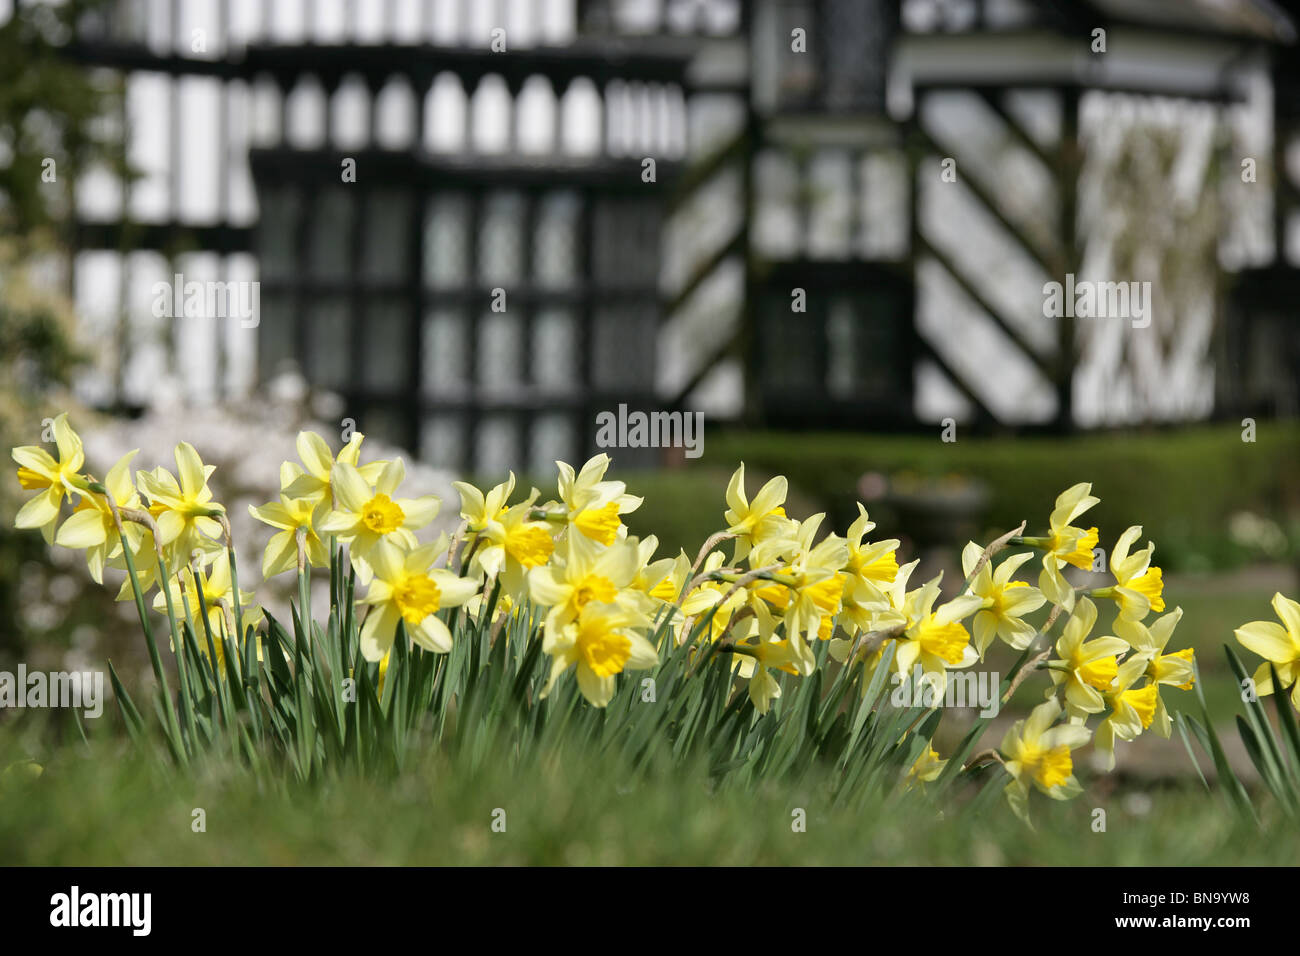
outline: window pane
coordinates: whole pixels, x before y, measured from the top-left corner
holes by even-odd
[[[378,300],[367,304],[364,315],[362,385],[367,390],[382,393],[390,393],[403,390],[409,386],[409,363],[408,308],[403,302]]]
[[[305,374],[312,383],[335,389],[343,388],[348,384],[351,349],[349,338],[348,302],[344,297],[320,298],[308,308],[307,315]]]
[[[460,287],[467,284],[467,255],[469,202],[466,196],[458,194],[443,194],[434,197],[429,204],[426,216],[423,244],[425,284],[432,287]]]
[[[541,388],[553,391],[571,391],[577,387],[579,348],[576,317],[572,311],[563,309],[548,309],[540,312],[534,320],[534,332],[531,353],[533,380]]]
[[[562,288],[574,285],[579,281],[581,266],[579,232],[581,201],[576,193],[562,192],[549,195],[540,202],[534,238],[534,272],[538,285],[545,288]]]
[[[426,315],[423,338],[422,375],[422,387],[425,394],[432,394],[461,391],[468,386],[473,368],[468,346],[468,322],[465,314],[458,310],[437,310]]]
[[[383,189],[366,196],[366,223],[363,244],[363,277],[374,280],[399,280],[406,275],[407,247],[407,223],[412,201],[407,195]]]
[[[478,360],[477,379],[483,391],[491,393],[508,393],[518,389],[522,384],[523,355],[522,322],[520,315],[509,313],[486,313],[480,320],[478,330],[479,338],[476,349]]]
[[[521,194],[510,192],[498,192],[488,196],[483,208],[479,239],[479,274],[481,281],[489,285],[515,283],[522,276],[522,220],[525,209],[525,201]]]
[[[352,266],[349,258],[352,216],[354,207],[353,198],[345,188],[332,188],[313,198],[311,212],[311,230],[309,238],[308,267],[313,278],[326,279],[340,279],[352,274]]]
[[[258,238],[257,245],[261,274],[264,278],[271,279],[294,275],[299,266],[295,259],[295,246],[294,242],[299,212],[297,192],[283,188],[263,189],[260,197],[261,215],[257,228]]]

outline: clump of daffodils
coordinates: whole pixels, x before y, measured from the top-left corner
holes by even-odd
[[[1000,692],[1003,703],[1034,672],[1045,671],[1046,699],[1008,731],[1000,746],[966,762],[968,751],[942,756],[926,737],[914,751],[903,747],[916,726],[881,742],[878,752],[910,753],[898,771],[901,785],[927,787],[955,772],[1001,766],[1011,807],[1024,816],[1032,788],[1059,800],[1079,793],[1073,753],[1090,745],[1113,767],[1115,746],[1149,730],[1170,735],[1161,687],[1190,688],[1194,675],[1191,651],[1165,651],[1182,611],[1166,612],[1153,544],[1134,551],[1142,529],[1131,528],[1118,538],[1104,585],[1076,587],[1065,576],[1067,566],[1094,572],[1098,531],[1076,522],[1098,501],[1084,483],[1061,494],[1040,538],[1008,533],[986,547],[971,541],[962,553],[963,584],[945,593],[942,576],[913,583],[916,561],[899,564],[899,539],[871,539],[875,526],[863,505],[843,536],[825,527],[825,514],[798,519],[786,514],[787,481],[775,476],[750,496],[743,463],[729,481],[721,523],[696,554],[660,555],[657,538],[632,535],[624,521],[643,501],[607,475],[611,460],[600,454],[578,469],[559,461],[554,496],[518,489],[513,475],[489,490],[458,482],[460,528],[432,539],[427,530],[443,504],[435,496],[403,496],[403,460],[361,462],[362,434],[336,452],[311,431],[298,435],[298,462],[283,463],[278,498],[250,511],[275,531],[260,561],[263,580],[296,574],[299,589],[293,640],[240,586],[226,512],[209,489],[210,467],[187,442],[176,446],[174,466],[132,471],[134,451],[101,478],[85,473],[80,440],[62,415],[53,423],[57,457],[38,447],[14,448],[20,485],[34,494],[17,514],[16,526],[40,531],[54,544],[82,550],[97,581],[107,568],[126,572],[118,598],[137,600],[160,685],[167,687],[144,613],[147,604],[166,615],[181,672],[182,719],[173,722],[174,751],[189,752],[196,696],[222,708],[248,706],[294,738],[299,766],[314,767],[330,752],[301,731],[309,717],[337,737],[340,754],[356,744],[352,697],[328,694],[334,678],[373,678],[374,708],[447,712],[451,694],[466,697],[487,656],[521,670],[508,685],[522,708],[536,708],[571,687],[593,708],[608,708],[633,674],[667,675],[697,710],[653,726],[686,742],[712,739],[695,725],[710,716],[757,725],[821,671],[827,686],[788,734],[815,725],[823,698],[849,710],[823,715],[871,728],[883,685],[913,679],[941,702],[951,673],[977,665],[998,642],[1023,655]],[[1292,670],[1299,656],[1268,626],[1248,624],[1250,645]],[[314,570],[328,573],[331,601],[328,627],[305,622]],[[765,735],[737,732],[723,764],[762,763]],[[259,672],[292,704],[259,709],[260,692],[240,698]],[[841,764],[867,758],[860,731],[849,737]],[[1282,615],[1295,646],[1300,610],[1291,601]],[[191,643],[211,684],[184,670]],[[1099,601],[1116,609],[1109,634],[1098,631]],[[291,676],[319,653],[323,660],[309,682]],[[707,709],[701,687],[722,688],[722,707]],[[1042,566],[1035,582],[1022,579],[1037,554]]]

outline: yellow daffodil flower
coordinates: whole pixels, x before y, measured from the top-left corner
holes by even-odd
[[[631,587],[645,594],[654,600],[666,604],[674,604],[690,570],[690,562],[684,551],[679,551],[678,557],[653,560],[653,556],[657,550],[659,542],[656,536],[650,535],[640,540],[631,537],[638,549],[638,570]]]
[[[282,494],[279,501],[257,506],[249,506],[249,512],[256,519],[279,530],[270,540],[263,554],[262,575],[265,580],[297,567],[299,534],[301,534],[305,559],[314,567],[328,567],[330,562],[329,550],[315,529],[328,513],[329,503],[322,498],[291,498]]]
[[[1151,726],[1160,705],[1159,686],[1151,681],[1134,690],[1133,685],[1145,677],[1148,661],[1142,655],[1134,655],[1119,665],[1114,685],[1103,693],[1109,712],[1096,731],[1094,742],[1097,753],[1102,756],[1104,769],[1113,770],[1115,763],[1114,745],[1117,740],[1131,741]]]
[[[468,533],[477,538],[470,547],[473,553],[471,568],[490,577],[499,576],[506,593],[522,599],[526,586],[525,576],[529,569],[543,565],[549,560],[554,550],[554,540],[549,522],[531,517],[539,492],[534,488],[525,501],[513,506],[506,505],[516,483],[512,472],[507,481],[496,486],[485,495],[473,486],[463,482],[453,482],[462,498],[461,516],[466,520]]]
[[[1093,549],[1097,546],[1098,536],[1096,527],[1085,530],[1072,524],[1077,517],[1101,501],[1090,494],[1091,484],[1079,483],[1059,495],[1049,519],[1050,534],[1046,539],[1024,538],[1024,542],[1044,548],[1043,569],[1040,575],[1039,586],[1047,600],[1069,611],[1073,609],[1075,598],[1074,590],[1065,579],[1061,569],[1067,564],[1089,571],[1094,564]]]
[[[873,616],[889,607],[889,599],[884,590],[894,581],[899,571],[896,554],[901,542],[895,538],[872,543],[863,540],[875,527],[863,505],[858,503],[859,517],[850,525],[845,540],[848,551],[847,563],[841,573],[846,581],[843,596],[843,625],[846,632],[851,635],[870,629]]]
[[[918,757],[909,770],[905,781],[905,788],[918,787],[924,790],[924,784],[933,782],[939,778],[948,763],[948,759],[941,759],[934,747],[928,744]]]
[[[192,445],[187,442],[180,442],[174,452],[179,479],[160,466],[151,472],[138,472],[137,488],[148,499],[150,512],[158,525],[160,543],[169,550],[168,564],[175,567],[189,563],[195,550],[206,550],[202,538],[216,542],[223,531],[213,515],[221,513],[223,508],[213,501],[213,494],[207,483],[216,466],[205,465]]]
[[[452,636],[446,625],[437,615],[440,610],[464,604],[479,591],[478,582],[432,566],[434,559],[446,549],[447,541],[444,535],[438,541],[412,549],[406,549],[386,538],[380,540],[371,548],[369,562],[374,573],[367,592],[357,603],[371,605],[360,632],[360,645],[363,657],[370,662],[379,662],[394,644],[398,622],[405,622],[406,631],[414,643],[427,651],[446,654],[452,648]]]
[[[415,531],[428,525],[438,513],[440,502],[436,495],[428,495],[417,498],[397,497],[397,491],[405,476],[404,462],[399,457],[385,464],[373,486],[363,476],[358,468],[345,462],[335,464],[330,475],[336,506],[317,526],[320,535],[337,535],[340,542],[349,545],[350,556],[358,567],[358,579],[368,583],[368,556],[379,541],[390,537],[400,546],[409,549],[416,547]]]
[[[210,656],[201,615],[203,606],[193,580],[197,576],[207,610],[207,626],[210,630],[217,657],[215,671],[219,675],[224,674],[225,662],[223,637],[237,644],[233,626],[234,591],[227,552],[222,551],[215,556],[210,569],[200,569],[193,575],[188,568],[172,576],[168,582],[174,607],[178,615],[184,614],[187,607],[191,617],[197,645],[204,656]],[[253,592],[241,589],[239,595],[241,615],[244,628],[257,627],[264,613],[254,602],[255,596]],[[167,597],[160,591],[153,601],[154,609],[165,613],[167,609]]]
[[[18,480],[23,490],[39,492],[21,507],[15,519],[15,527],[19,529],[39,529],[48,545],[53,543],[63,500],[71,492],[79,490],[72,480],[76,478],[84,462],[83,444],[80,438],[68,423],[66,412],[55,417],[52,427],[58,455],[57,460],[39,446],[22,446],[14,448],[11,454],[18,466]]]
[[[872,614],[865,629],[867,633],[876,632],[901,631],[908,626],[907,605],[908,596],[907,585],[914,570],[919,565],[919,560],[914,560],[900,567],[895,579],[884,590],[888,605],[884,610]],[[873,651],[859,650],[858,659],[865,659],[865,680],[862,685],[864,691],[890,643],[898,638],[883,640]],[[846,640],[833,638],[830,642],[829,651],[832,658],[846,665],[850,664],[849,655],[858,642],[857,637]]]
[[[971,636],[962,621],[980,609],[983,599],[972,595],[960,596],[934,609],[940,593],[941,574],[906,596],[903,613],[907,626],[898,641],[895,663],[898,673],[907,677],[919,663],[922,670],[922,681],[930,685],[937,699],[946,691],[947,670],[967,667],[978,661],[978,654],[970,644]]]
[[[686,640],[693,627],[694,620],[704,615],[709,621],[709,627],[705,633],[707,641],[715,641],[733,630],[733,617],[750,602],[752,592],[746,587],[735,587],[728,581],[705,579],[683,598],[680,610],[684,620],[676,625],[676,641],[679,645]],[[716,572],[722,565],[725,558],[722,552],[716,551],[707,556],[701,573]],[[752,621],[741,634],[732,633],[733,639],[747,636],[752,626]]]
[[[294,499],[313,499],[333,504],[332,473],[333,466],[339,463],[351,465],[358,470],[365,481],[373,485],[386,465],[387,461],[375,461],[363,465],[359,464],[359,450],[365,435],[356,431],[336,457],[331,453],[325,440],[313,431],[299,431],[296,441],[296,447],[304,468],[287,462],[281,470],[281,494]]]
[[[99,584],[103,583],[103,570],[108,560],[120,546],[118,531],[109,503],[98,495],[90,492],[82,492],[82,496],[71,517],[60,526],[54,540],[55,544],[75,550],[86,549],[87,565],[92,577]],[[129,465],[139,450],[133,450],[121,458],[106,475],[103,486],[118,509],[137,509],[140,503],[130,475]]]
[[[1012,778],[1004,791],[1013,810],[1023,819],[1028,821],[1028,797],[1031,785],[1053,799],[1062,800],[1076,795],[1082,791],[1074,775],[1071,752],[1087,743],[1090,733],[1086,727],[1073,723],[1056,724],[1062,708],[1057,700],[1049,699],[1033,709],[1028,717],[1016,722],[1006,733],[999,749],[1005,761],[1003,765]]]
[[[616,542],[607,547],[584,535],[569,535],[563,545],[564,558],[532,569],[528,576],[528,589],[533,602],[549,610],[545,618],[543,652],[553,647],[560,638],[564,627],[577,618],[588,602],[639,606],[644,597],[638,592],[628,590],[638,571],[639,555],[637,547],[625,540]]]
[[[1101,712],[1105,707],[1104,692],[1114,688],[1119,668],[1118,658],[1128,651],[1129,643],[1118,637],[1109,636],[1086,640],[1096,623],[1097,613],[1095,604],[1085,597],[1080,599],[1056,644],[1057,659],[1049,661],[1049,672],[1055,689],[1063,684],[1067,709],[1073,718]]]
[[[1040,607],[1047,601],[1039,589],[1011,578],[1033,555],[1030,551],[1008,557],[993,570],[992,561],[987,561],[971,581],[968,592],[981,598],[983,603],[972,622],[974,645],[982,661],[995,636],[1016,650],[1025,650],[1037,634],[1037,629],[1022,618]],[[985,549],[971,541],[962,552],[963,573],[969,578]]]
[[[750,555],[750,564],[759,568],[784,561],[784,567],[770,575],[777,585],[755,590],[756,594],[784,612],[786,636],[793,640],[801,655],[800,641],[806,637],[830,638],[832,621],[839,614],[846,578],[839,573],[848,562],[849,550],[845,538],[831,534],[814,544],[824,514],[818,514],[795,526],[793,537],[768,538],[756,543]]]
[[[1161,569],[1150,564],[1155,545],[1149,542],[1145,549],[1130,554],[1130,548],[1141,534],[1141,526],[1134,526],[1127,529],[1117,543],[1111,557],[1110,569],[1117,582],[1113,587],[1094,590],[1093,595],[1113,597],[1119,606],[1121,618],[1128,620],[1141,620],[1151,611],[1162,612],[1165,608],[1162,594],[1163,586]]]
[[[1270,662],[1275,666],[1283,690],[1290,686],[1292,704],[1300,710],[1300,618],[1300,604],[1278,592],[1273,596],[1272,605],[1282,625],[1269,621],[1257,621],[1246,624],[1234,631],[1236,638],[1243,646],[1265,659],[1253,676],[1256,694],[1267,695],[1276,692],[1269,668]]]
[[[618,537],[623,528],[620,516],[634,511],[642,504],[643,499],[626,493],[626,485],[623,481],[603,480],[610,463],[609,455],[601,454],[589,459],[576,475],[571,465],[561,461],[555,462],[559,471],[558,489],[569,523],[583,535],[602,544],[611,545]]]
[[[566,625],[547,653],[552,657],[552,667],[542,697],[549,695],[559,677],[571,667],[575,667],[580,692],[593,706],[604,708],[613,697],[616,675],[628,669],[646,669],[658,664],[658,655],[653,645],[638,631],[648,625],[649,621],[642,612],[617,605],[591,601],[584,605],[580,614]]]
[[[748,681],[748,695],[758,713],[766,715],[773,700],[780,697],[781,689],[775,678],[769,672],[769,668],[798,675],[797,652],[788,639],[768,639],[760,638],[737,643],[734,648],[737,674]]]
[[[792,538],[794,533],[794,524],[786,515],[783,507],[788,490],[788,482],[784,476],[774,477],[762,487],[751,503],[745,493],[745,467],[743,461],[731,477],[725,495],[728,509],[724,514],[728,533],[737,535],[734,560],[738,562],[747,556],[754,544],[776,538]]]

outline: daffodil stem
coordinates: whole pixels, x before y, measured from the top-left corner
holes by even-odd
[[[222,527],[226,544],[228,564],[231,578],[231,586],[233,610],[236,630],[236,647],[242,650],[245,639],[236,557],[234,547],[232,530],[228,519],[224,512],[217,519]]]
[[[1026,526],[1027,522],[1023,520],[1018,527],[994,540],[984,550],[964,582],[962,588],[962,593],[966,592],[974,579],[994,555],[1012,544],[1026,541],[1020,537]]]
[[[168,735],[175,758],[184,766],[188,761],[188,755],[183,742],[172,696],[153,632],[130,545],[125,534],[122,515],[112,496],[105,493],[106,500],[111,512],[120,542],[137,609],[145,635],[151,666],[166,704],[165,713]],[[134,513],[128,520],[148,526],[152,534],[156,532],[156,526],[147,512],[142,513],[147,522]]]
[[[687,577],[687,584],[679,595],[675,606],[679,607],[690,590],[690,586],[694,581],[699,570],[707,558],[718,545],[737,536],[725,531],[712,534],[704,543],[700,549]]]
[[[1006,692],[1001,699],[1002,704],[1009,702],[1020,685],[1037,667],[1041,663],[1046,661],[1050,655],[1050,651],[1043,651],[1026,662],[1013,676]]]
[[[868,654],[872,653],[882,645],[886,640],[897,637],[905,631],[905,625],[897,625],[895,627],[863,633],[858,639],[846,660],[851,662],[856,659],[857,655],[861,652]]]
[[[180,685],[181,711],[190,740],[196,742],[196,727],[189,685],[189,676],[182,639],[176,615],[175,603],[171,593],[170,574],[161,546],[155,536],[155,545],[158,552],[159,578],[167,609],[167,613],[178,670],[178,681]]]

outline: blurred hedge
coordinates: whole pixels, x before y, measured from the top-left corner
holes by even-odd
[[[1239,425],[1219,425],[1147,432],[1088,434],[1066,437],[969,438],[945,444],[935,436],[760,433],[709,434],[701,459],[662,472],[626,472],[615,466],[611,474],[628,482],[631,491],[646,496],[646,504],[628,522],[634,533],[656,532],[669,552],[683,545],[691,554],[707,534],[720,528],[726,479],[739,461],[746,461],[751,495],[765,477],[778,472],[789,476],[792,487],[791,513],[800,517],[813,510],[827,510],[841,534],[854,516],[860,478],[868,472],[881,472],[892,480],[971,478],[984,482],[991,496],[982,518],[988,532],[1008,529],[1028,518],[1031,532],[1043,529],[1056,494],[1077,481],[1090,481],[1102,502],[1088,517],[1102,530],[1102,545],[1108,549],[1127,525],[1142,524],[1146,536],[1156,541],[1159,564],[1171,570],[1207,570],[1235,566],[1260,557],[1295,559],[1300,515],[1300,423],[1261,422],[1254,443],[1243,442]],[[1228,529],[1232,515],[1245,511],[1273,521],[1289,536],[1288,551],[1264,555],[1233,539]],[[906,533],[884,502],[867,502],[883,533]]]

